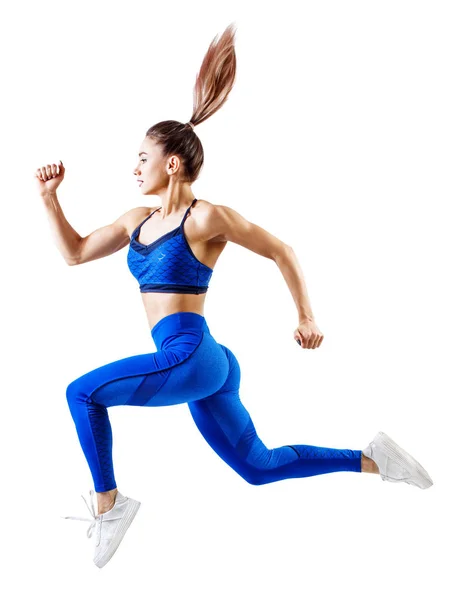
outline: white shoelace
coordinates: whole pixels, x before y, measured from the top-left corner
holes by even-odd
[[[86,521],[90,521],[91,523],[87,531],[87,536],[89,539],[92,535],[95,529],[97,530],[97,524],[100,524],[101,520],[101,515],[96,515],[94,503],[94,490],[91,489],[89,492],[91,504],[91,508],[86,499],[82,494],[81,496],[85,502],[92,517],[91,519],[83,517],[71,516],[61,517],[65,519],[70,519]],[[98,531],[99,538],[98,542],[100,542],[100,528],[99,526]]]

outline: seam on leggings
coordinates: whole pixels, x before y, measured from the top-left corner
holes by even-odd
[[[297,449],[292,446],[288,445],[285,447],[289,447],[291,448],[295,451],[298,456],[299,458],[300,456],[300,454]]]
[[[193,356],[196,351],[202,343],[204,337],[205,331],[203,331],[199,342],[190,354],[182,360],[171,366],[166,367],[162,369],[153,370],[145,373],[137,373],[133,375],[127,375],[118,377],[113,379],[108,382],[103,383],[93,389],[89,395],[89,399],[98,390],[104,386],[119,380],[122,379],[126,379],[132,377],[137,377],[150,375],[158,372],[171,370],[177,366],[181,364]],[[157,394],[169,377],[167,377],[160,387],[156,392]]]

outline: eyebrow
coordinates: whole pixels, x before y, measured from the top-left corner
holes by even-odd
[[[138,154],[140,155],[138,156],[141,156],[143,154],[148,154],[146,152],[142,152]]]

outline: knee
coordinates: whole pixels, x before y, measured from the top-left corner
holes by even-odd
[[[76,384],[77,380],[73,381],[67,386],[66,391],[66,396],[68,404],[70,404],[76,398],[77,394],[77,388]]]
[[[266,482],[261,471],[252,469],[244,472],[245,473],[240,473],[246,482],[254,486],[258,486],[262,485]]]
[[[69,405],[73,403],[78,400],[83,400],[87,401],[89,397],[84,391],[80,381],[80,377],[69,384],[66,389],[66,395],[67,401]]]
[[[267,482],[263,479],[263,478],[260,473],[250,473],[250,475],[248,475],[244,476],[244,479],[251,485],[262,485]]]

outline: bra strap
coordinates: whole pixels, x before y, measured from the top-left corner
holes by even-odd
[[[191,204],[187,209],[183,218],[180,224],[180,228],[182,226],[190,210],[196,202],[198,200],[195,198]]]
[[[159,207],[149,215],[139,224],[138,228],[140,229],[145,222],[156,212],[158,211],[160,207]]]

